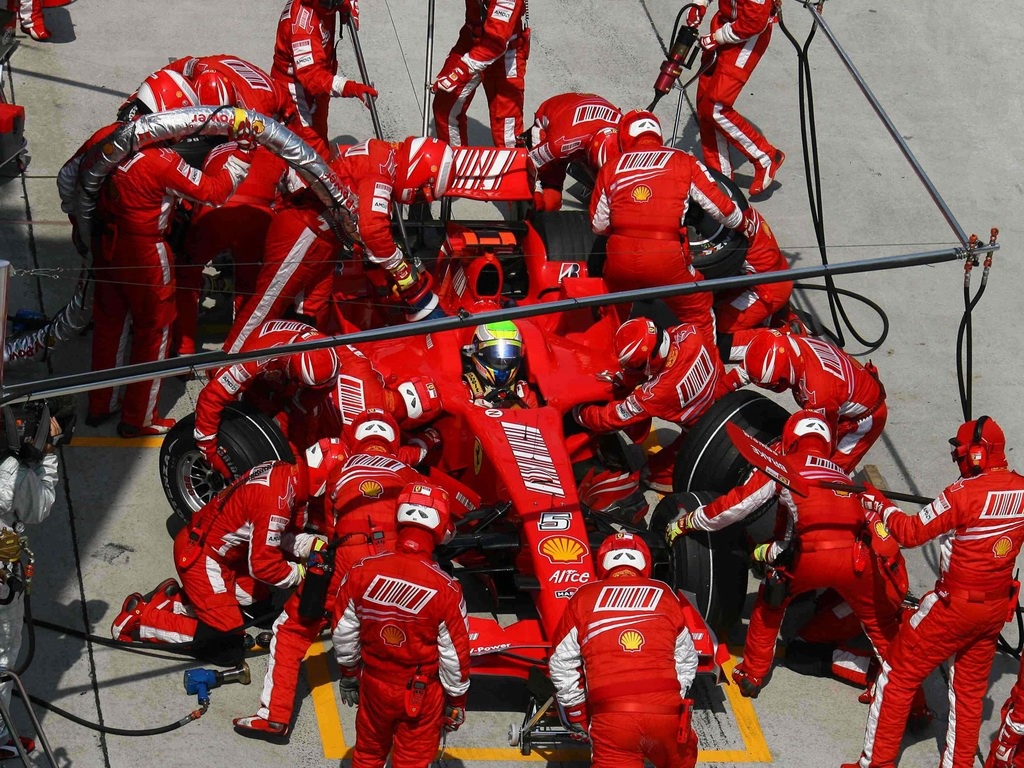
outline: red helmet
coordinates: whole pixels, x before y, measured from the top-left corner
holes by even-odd
[[[207,68],[193,80],[193,86],[199,104],[208,106],[237,105],[238,100],[234,89],[225,77],[219,73]]]
[[[433,536],[436,545],[449,542],[454,531],[451,523],[449,501],[449,494],[443,488],[419,483],[409,483],[402,491],[397,499],[396,524],[399,529],[405,526],[413,526],[428,530]]]
[[[764,329],[752,337],[745,351],[743,365],[752,382],[764,388],[777,392],[784,392],[795,384],[796,374],[793,362],[795,355],[789,336],[774,329]]]
[[[604,579],[617,568],[628,567],[638,572],[643,576],[650,577],[651,573],[651,556],[648,546],[639,536],[628,532],[618,532],[606,538],[597,551],[596,564],[597,575],[599,579]]]
[[[395,420],[391,415],[379,408],[370,408],[357,415],[353,420],[350,427],[354,445],[354,450],[363,451],[375,445],[383,448],[392,455],[396,455],[400,445],[400,430]]]
[[[660,369],[668,350],[669,342],[668,335],[654,321],[644,318],[633,318],[622,324],[616,332],[613,343],[615,353],[622,368],[627,371],[642,371],[648,376]]]
[[[174,71],[161,69],[149,76],[140,86],[137,93],[137,99],[148,109],[150,113],[154,113],[198,105],[200,101],[192,87],[183,76]]]
[[[782,454],[791,454],[799,445],[809,449],[813,443],[819,443],[823,451],[820,455],[831,456],[835,449],[835,442],[833,430],[823,416],[818,412],[804,409],[792,414],[784,425],[781,438]]]
[[[324,348],[304,352],[290,356],[288,360],[288,373],[291,380],[313,389],[321,389],[326,388],[334,384],[339,373],[340,365],[336,352],[333,348]]]
[[[619,146],[622,152],[631,151],[643,138],[654,140],[661,144],[663,140],[663,136],[659,120],[652,112],[645,110],[632,110],[621,117],[618,129]]]
[[[596,173],[605,163],[616,160],[620,153],[618,130],[612,126],[599,129],[592,137],[587,148],[587,162]]]
[[[305,452],[305,461],[308,471],[309,496],[320,496],[325,492],[329,475],[334,468],[348,458],[349,452],[343,441],[339,438],[325,438],[310,446]]]
[[[454,154],[447,144],[435,138],[409,137],[399,144],[394,192],[400,202],[409,204],[420,198],[429,202],[442,197],[449,187],[454,164]]]
[[[959,428],[955,437],[948,440],[952,448],[951,455],[964,478],[977,475],[992,467],[1005,467],[1007,463],[1005,456],[1005,435],[1000,426],[990,417],[983,415],[977,419],[963,423]]]

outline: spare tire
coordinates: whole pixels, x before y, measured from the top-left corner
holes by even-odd
[[[747,252],[748,242],[740,230],[726,228],[708,214],[697,204],[691,200],[684,221],[688,228],[689,247],[694,267],[700,271],[706,279],[712,279],[732,276],[740,273]],[[750,207],[742,192],[731,179],[716,171],[709,170],[718,185],[743,212]]]
[[[191,414],[175,424],[165,437],[161,446],[159,466],[161,482],[166,496],[174,512],[186,522],[225,486],[224,478],[209,466],[194,440],[195,415]],[[218,439],[226,454],[225,461],[236,478],[255,465],[268,460],[295,461],[290,445],[275,420],[261,413],[249,411],[238,406],[228,406],[223,410]]]
[[[535,212],[529,221],[545,244],[547,260],[555,262],[587,262],[592,250],[596,236],[591,229],[588,215],[581,211],[550,211],[546,212]]]
[[[677,537],[669,551],[667,579],[671,587],[692,593],[696,607],[715,631],[723,634],[739,620],[746,597],[748,576],[746,551],[741,538],[736,532],[728,529],[717,533],[695,532]],[[652,514],[650,527],[653,532],[662,531],[682,508],[690,511],[713,500],[719,494],[707,492],[668,495],[660,501]]]

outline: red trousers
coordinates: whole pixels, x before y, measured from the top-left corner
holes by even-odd
[[[407,716],[405,701],[407,680],[382,681],[364,672],[360,685],[360,698],[356,720],[356,741],[352,758],[352,768],[382,768],[390,751],[392,768],[424,768],[437,756],[443,719],[444,693],[439,681],[434,680],[427,686],[420,712],[414,719]]]
[[[646,759],[657,768],[691,768],[696,764],[698,753],[697,736],[691,727],[689,737],[685,743],[677,743],[680,720],[679,714],[660,714],[607,712],[594,715],[591,720],[590,735],[592,746],[592,765],[596,768],[643,768]]]
[[[943,662],[953,656],[949,671],[949,717],[945,746],[941,763],[942,768],[970,768],[974,766],[983,714],[983,704],[998,636],[1007,618],[1007,599],[1002,599],[976,604],[953,596],[946,602],[932,591],[924,597],[918,610],[901,629],[883,661],[868,719],[860,765],[864,768],[895,768],[914,693],[930,673]]]
[[[671,241],[621,236],[613,233],[607,240],[607,258],[604,269],[604,278],[611,292],[695,282],[703,279],[701,273],[693,268],[688,257],[683,253],[681,245]],[[712,311],[712,296],[709,291],[682,296],[676,296],[663,299],[681,323],[692,323],[699,328],[712,347],[716,348],[715,321]]]
[[[792,283],[787,282],[758,286],[754,288],[727,292],[717,295],[714,300],[714,311],[717,333],[732,335],[731,349],[729,359],[740,363],[746,347],[755,334],[768,325],[770,318],[785,307],[789,301],[792,290]]]
[[[837,433],[838,441],[837,448],[831,459],[838,464],[846,471],[851,472],[855,470],[857,466],[881,434],[887,421],[887,405],[883,402],[880,406],[866,416],[856,421],[840,421]]]
[[[526,66],[529,53],[529,36],[519,46],[511,48],[477,77],[471,79],[459,90],[452,93],[438,91],[434,97],[433,108],[437,137],[453,146],[463,146],[469,144],[467,113],[478,86],[482,84],[488,103],[492,141],[496,147],[515,147],[517,136],[524,131],[523,116]],[[472,46],[472,38],[461,36],[450,53],[442,71],[454,66]]]
[[[328,120],[330,96],[310,97],[298,81],[281,76],[276,69],[271,69],[271,77],[288,91],[296,105],[303,131],[294,126],[291,129],[309,144],[326,159],[329,155]]]
[[[758,164],[767,169],[775,156],[775,149],[733,106],[743,88],[770,42],[772,29],[770,24],[762,33],[739,44],[723,46],[717,49],[717,60],[713,67],[699,78],[696,101],[696,112],[705,166],[732,177],[732,163],[730,155],[730,145],[734,147],[752,163]]]
[[[285,208],[275,214],[267,232],[264,254],[253,294],[242,305],[224,345],[226,351],[237,352],[255,328],[268,320],[283,318],[290,307],[294,307],[297,314],[310,318],[316,328],[325,328],[329,316],[334,265],[339,246],[332,232],[315,231],[308,223],[309,212],[293,208]]]
[[[23,30],[45,36],[46,32],[44,21],[43,6],[42,0],[7,0],[7,10],[17,12],[19,23]]]
[[[163,360],[168,356],[172,328],[175,318],[175,278],[170,248],[163,239],[122,234],[104,242],[103,257],[95,265],[94,287],[92,365],[93,370],[114,369],[124,364],[130,323],[132,335],[130,356],[126,362],[133,364]],[[136,427],[148,426],[155,416],[161,388],[161,379],[126,385],[121,404],[121,422]],[[114,412],[117,407],[117,392],[110,387],[89,392],[89,414],[98,415]]]
[[[765,605],[763,584],[754,606],[747,632],[742,663],[745,671],[750,675],[763,679],[771,669],[779,630],[789,602],[798,595],[821,589],[832,588],[850,605],[879,656],[884,658],[899,629],[899,610],[902,596],[898,595],[891,582],[881,573],[871,552],[865,549],[863,569],[858,573],[854,563],[854,546],[849,547],[799,552],[790,570],[789,595],[778,608]]]

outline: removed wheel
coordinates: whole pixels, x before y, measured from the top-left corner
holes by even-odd
[[[741,271],[748,245],[747,240],[739,230],[726,228],[709,215],[697,204],[691,200],[684,222],[687,226],[689,245],[694,267],[700,271],[707,280],[736,275]],[[732,180],[716,171],[710,170],[712,177],[731,200],[744,212],[749,206],[743,193]]]
[[[186,522],[226,485],[221,475],[211,468],[196,445],[193,436],[196,417],[192,414],[177,423],[164,438],[160,453],[160,478],[166,496],[174,512]],[[275,459],[293,461],[294,457],[288,442],[273,419],[262,414],[249,412],[230,405],[223,412],[218,441],[226,453],[225,461],[236,478],[258,463]]]

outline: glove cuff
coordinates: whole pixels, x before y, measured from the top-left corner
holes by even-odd
[[[331,96],[336,97],[341,97],[348,81],[348,79],[341,75],[335,75],[333,78],[331,92]]]

